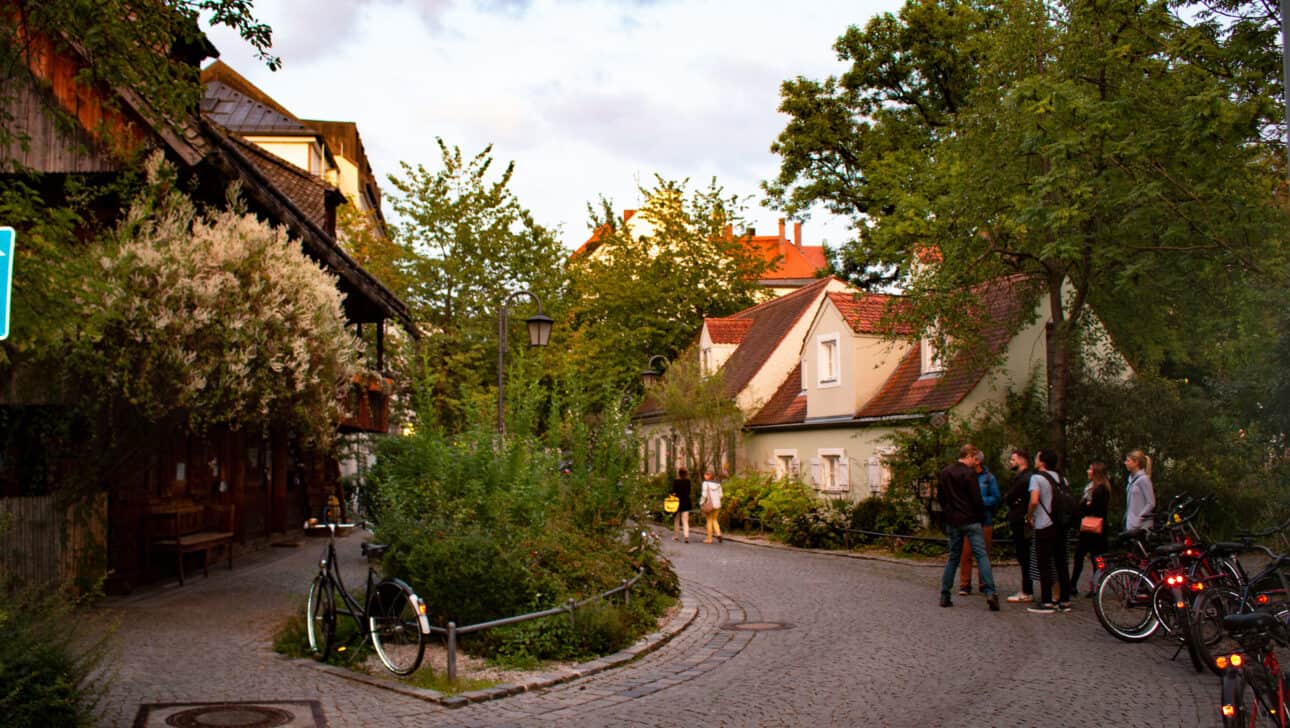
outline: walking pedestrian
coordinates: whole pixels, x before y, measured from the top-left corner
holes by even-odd
[[[1030,534],[1028,533],[1027,512],[1030,499],[1029,484],[1033,473],[1030,454],[1023,449],[1015,449],[1010,455],[1008,465],[1013,474],[1005,499],[1008,508],[1007,515],[1009,526],[1013,536],[1014,551],[1021,571],[1021,587],[1020,591],[1008,597],[1007,601],[1011,603],[1033,603],[1033,582],[1030,568],[1032,552]]]
[[[679,540],[683,532],[684,542],[688,543],[690,534],[689,513],[692,509],[692,485],[686,468],[680,468],[677,472],[677,477],[673,480],[670,493],[678,499],[678,509],[674,516],[674,541]]]
[[[1124,464],[1129,473],[1126,490],[1125,531],[1143,528],[1151,529],[1155,501],[1154,486],[1151,478],[1152,468],[1152,459],[1141,450],[1133,450],[1126,455]]]
[[[975,462],[975,468],[980,489],[984,508],[984,519],[982,523],[982,529],[987,553],[992,548],[993,530],[993,515],[1001,501],[1001,497],[997,480],[984,463],[984,454],[978,451]],[[973,559],[970,550],[964,548],[960,565],[960,583],[959,596],[970,596]],[[978,570],[978,591],[983,591],[983,587]]]
[[[1092,597],[1099,576],[1094,559],[1107,551],[1108,543],[1106,528],[1106,520],[1111,492],[1106,463],[1100,461],[1093,461],[1089,464],[1087,475],[1089,479],[1080,502],[1080,513],[1081,517],[1077,548],[1074,559],[1070,583],[1073,592],[1078,595],[1079,587],[1079,578],[1082,572],[1084,559],[1088,557],[1093,565],[1087,596]]]
[[[719,522],[722,494],[722,488],[720,482],[716,481],[712,470],[708,468],[705,472],[701,492],[700,507],[706,521],[706,529],[707,537],[703,543],[712,544],[714,536],[719,544],[723,541]]]
[[[979,449],[968,443],[960,448],[958,460],[945,467],[939,474],[938,495],[948,540],[949,552],[942,576],[940,603],[942,607],[952,607],[951,590],[961,561],[964,542],[968,543],[980,569],[982,593],[986,595],[990,611],[999,611],[999,605],[982,528],[985,514],[976,467]]]
[[[1036,470],[1030,481],[1030,502],[1028,508],[1028,521],[1032,525],[1041,589],[1040,602],[1028,608],[1029,612],[1040,613],[1066,612],[1071,610],[1069,573],[1065,563],[1065,530],[1054,522],[1052,517],[1053,491],[1061,481],[1057,469],[1057,456],[1050,450],[1040,450],[1037,454]],[[1054,568],[1062,601],[1054,601],[1052,573]]]

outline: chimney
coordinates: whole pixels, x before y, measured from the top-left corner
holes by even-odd
[[[794,222],[794,241],[797,248],[801,249],[802,243],[802,239],[801,235],[802,229],[802,222]]]
[[[779,241],[785,241],[786,221],[782,217],[778,219]]]

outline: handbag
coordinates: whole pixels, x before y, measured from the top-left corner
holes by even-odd
[[[663,502],[663,509],[665,513],[672,514],[676,513],[679,509],[679,498],[673,494],[666,497]]]
[[[1103,533],[1104,521],[1103,517],[1093,516],[1085,516],[1081,519],[1080,526],[1080,531],[1088,533],[1099,534]]]
[[[707,515],[715,511],[716,509],[712,502],[711,497],[705,497],[701,503],[700,509],[702,514]]]

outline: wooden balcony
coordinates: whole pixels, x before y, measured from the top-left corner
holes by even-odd
[[[340,432],[364,432],[383,433],[388,431],[389,423],[389,398],[393,388],[393,379],[371,375],[354,375],[346,392],[342,404],[343,412],[339,425]]]

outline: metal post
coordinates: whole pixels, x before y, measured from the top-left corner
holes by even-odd
[[[569,598],[566,603],[566,607],[569,613],[570,624],[571,628],[575,626],[575,601],[573,598]]]
[[[457,639],[455,622],[449,621],[447,627],[447,675],[449,683],[455,683],[456,679],[456,651]]]
[[[504,408],[504,367],[505,357],[508,347],[508,315],[510,303],[518,296],[527,296],[537,304],[539,315],[542,316],[542,305],[540,299],[533,293],[527,290],[522,290],[508,294],[503,300],[499,310],[498,345],[497,390],[498,397],[497,406],[497,433],[505,435],[505,429],[503,412]]]
[[[628,586],[628,579],[623,579],[622,584],[624,596],[624,605],[629,607],[630,603],[630,589]]]

